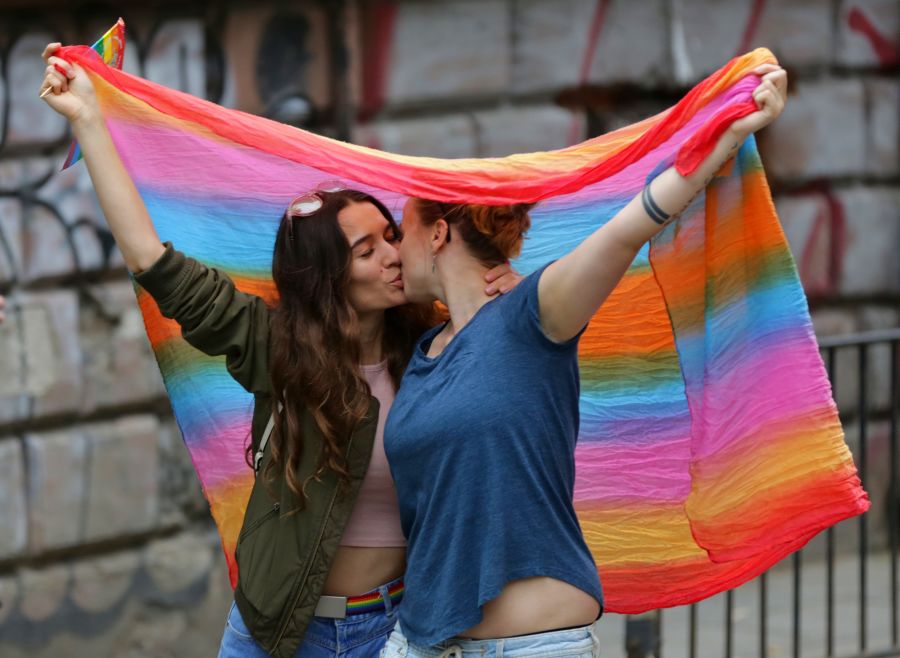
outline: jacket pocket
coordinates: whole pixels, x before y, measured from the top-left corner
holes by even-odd
[[[303,540],[303,533],[297,533],[298,516],[303,513],[282,515],[276,502],[259,516],[248,522],[240,534],[235,553],[238,570],[238,580],[236,598],[239,594],[245,605],[241,610],[247,613],[243,619],[258,641],[266,645],[277,632],[280,621],[286,609],[291,605],[297,583],[301,580],[309,558],[310,549]]]
[[[280,502],[275,502],[271,509],[242,529],[239,536],[237,550],[246,537],[250,535],[253,531],[257,529],[264,523],[279,513],[280,509]]]

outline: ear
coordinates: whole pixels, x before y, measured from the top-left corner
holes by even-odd
[[[446,244],[449,226],[445,219],[441,218],[432,225],[431,238],[432,253],[437,253]]]

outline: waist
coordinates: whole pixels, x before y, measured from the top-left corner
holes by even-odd
[[[406,562],[406,549],[401,547],[361,547],[339,546],[331,565],[322,594],[340,596],[355,596],[372,590],[384,583],[395,580],[404,573]]]
[[[590,625],[598,618],[601,612],[601,605],[594,596],[577,587],[561,580],[541,576],[515,580],[506,585],[498,596],[482,606],[482,621],[458,635],[463,638],[479,640],[514,637]]]

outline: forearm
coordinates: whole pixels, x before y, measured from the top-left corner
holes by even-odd
[[[729,129],[723,134],[710,154],[691,175],[685,177],[678,173],[675,167],[670,167],[654,178],[649,184],[649,192],[654,203],[674,220],[708,184],[725,163],[733,157],[746,137]],[[654,220],[645,208],[642,194],[638,194],[610,221],[608,226],[618,242],[628,251],[638,249],[650,239],[664,228],[665,224],[661,224]]]
[[[164,248],[157,234],[141,197],[123,164],[102,117],[97,114],[78,118],[72,125],[74,136],[78,141],[104,215],[128,268],[134,272],[139,272],[151,266],[163,254]]]
[[[664,225],[653,220],[647,210],[639,193],[605,225],[596,231],[575,249],[546,270],[540,283],[541,320],[547,335],[557,340],[563,340],[575,335],[593,315],[619,282],[644,244],[663,229]],[[718,170],[732,157],[743,140],[737,133],[728,130],[718,142],[713,151],[690,177],[682,177],[672,166],[651,181],[651,194],[656,205],[674,217],[683,210],[709,182]]]

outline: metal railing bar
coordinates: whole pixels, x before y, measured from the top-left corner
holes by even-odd
[[[889,536],[891,559],[890,569],[891,573],[891,631],[892,645],[896,647],[900,642],[900,629],[898,625],[898,507],[897,473],[898,467],[897,455],[898,409],[900,409],[900,384],[898,380],[900,368],[900,343],[894,341],[891,346],[890,367],[890,409],[889,452],[890,465],[888,514],[889,518]]]
[[[895,329],[879,330],[825,337],[817,341],[821,349],[827,349],[837,347],[847,347],[884,342],[900,341],[900,328]]]
[[[728,590],[726,593],[725,626],[725,658],[733,658],[733,590]]]
[[[867,380],[868,343],[860,343],[858,349],[859,399],[858,397],[859,413],[859,461],[858,468],[860,477],[864,487],[867,482],[867,405],[868,391]],[[867,574],[867,552],[868,548],[867,525],[867,514],[862,514],[858,516],[859,542],[859,644],[861,652],[865,653],[867,648]]]
[[[760,587],[759,592],[760,596],[759,603],[760,620],[759,625],[759,654],[760,658],[767,658],[768,653],[767,648],[768,643],[767,630],[767,572],[763,572],[759,577],[759,583]]]
[[[792,635],[792,654],[793,658],[799,658],[801,650],[801,577],[801,551],[797,551],[792,555],[793,579],[793,612]]]

